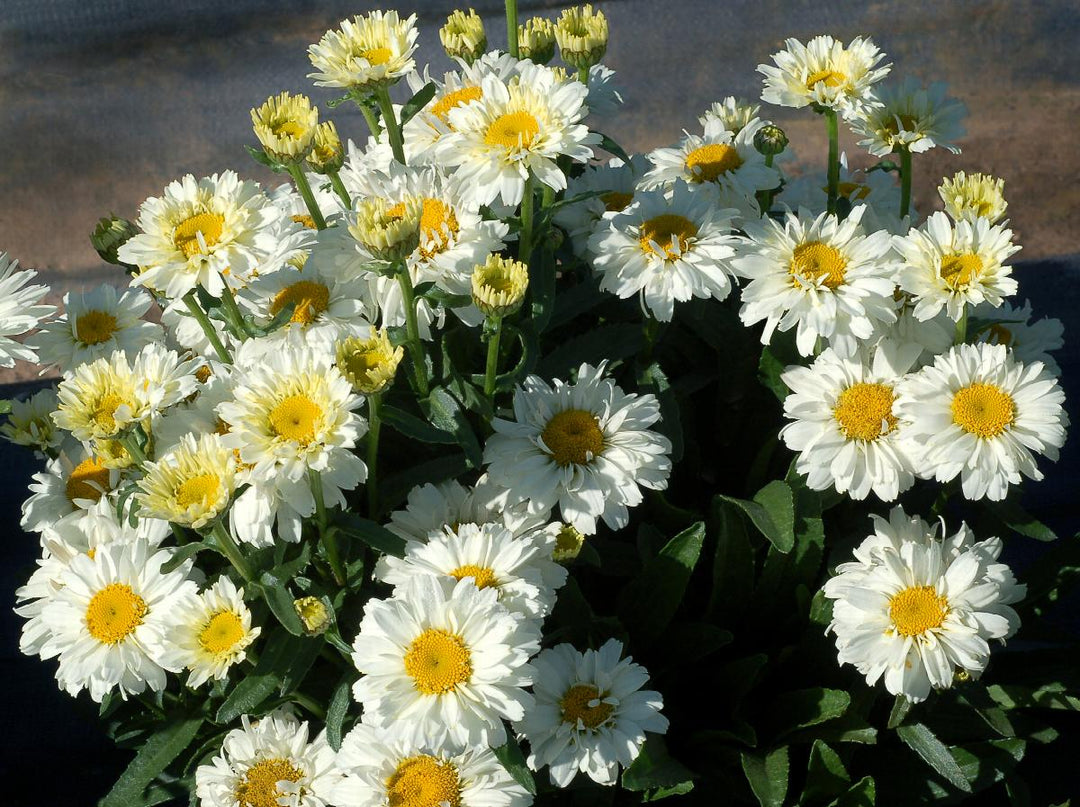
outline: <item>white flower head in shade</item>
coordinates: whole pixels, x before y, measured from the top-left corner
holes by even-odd
[[[824,588],[825,596],[833,600],[833,619],[828,630],[835,632],[840,664],[853,664],[872,686],[882,679],[888,692],[915,702],[926,700],[932,689],[951,688],[957,673],[978,677],[988,664],[992,638],[1003,642],[1019,628],[1019,617],[1009,605],[1023,598],[1025,586],[1017,584],[1009,566],[996,562],[1003,545],[998,537],[978,542],[964,523],[955,535],[938,538],[937,528],[895,506],[887,519],[872,515],[876,529],[855,551],[856,561],[841,564]]]
[[[38,391],[26,398],[10,400],[11,410],[7,417],[6,422],[0,425],[0,434],[12,443],[32,448],[41,452],[49,452],[59,448],[63,440],[63,436],[56,426],[51,416],[59,404],[55,388],[49,387]]]
[[[1060,368],[1050,353],[1064,347],[1064,326],[1060,319],[1044,317],[1032,322],[1033,311],[1029,300],[1021,307],[1014,307],[1006,301],[996,308],[988,303],[983,303],[972,310],[969,322],[969,333],[974,333],[974,341],[1008,346],[1016,360],[1026,363],[1041,361],[1050,374],[1060,376]]]
[[[309,723],[299,721],[287,709],[279,709],[255,720],[246,714],[241,719],[241,727],[232,730],[225,736],[220,753],[210,764],[198,766],[195,773],[196,793],[203,807],[275,807],[280,804],[295,807],[326,807],[333,803],[331,795],[342,777],[334,763],[335,753],[326,740],[324,731],[309,742]]]
[[[668,719],[659,713],[664,704],[659,692],[640,689],[650,680],[645,668],[622,656],[622,643],[611,638],[598,650],[577,651],[572,645],[564,643],[542,651],[533,662],[536,672],[534,687],[536,705],[513,728],[529,741],[528,765],[535,771],[549,764],[551,781],[559,787],[567,787],[580,770],[601,785],[615,785],[620,766],[627,767],[637,758],[648,732],[664,734],[668,727]]]
[[[921,474],[944,483],[960,475],[965,498],[1003,500],[1010,485],[1021,483],[1021,475],[1038,481],[1043,478],[1034,457],[1041,454],[1056,461],[1069,422],[1060,385],[1039,361],[1027,365],[1014,359],[1005,345],[959,345],[935,359],[933,364],[907,377],[897,390],[896,414],[910,423],[908,434],[922,449],[915,463]]]
[[[595,534],[598,517],[614,530],[624,527],[629,521],[628,508],[640,504],[643,498],[640,488],[666,489],[670,468],[671,441],[650,428],[660,419],[659,403],[653,395],[626,394],[605,376],[605,364],[595,367],[582,363],[575,384],[556,380],[553,386],[532,375],[514,391],[514,420],[493,419],[494,433],[485,445],[484,460],[491,478],[510,490],[509,501],[528,501],[532,512],[548,510],[558,504],[562,519],[587,535]]]
[[[355,699],[363,706],[363,722],[380,727],[392,726],[413,742],[449,740],[470,745],[499,746],[506,740],[503,719],[520,720],[532,705],[533,697],[522,688],[534,683],[528,660],[539,648],[539,629],[536,622],[516,616],[499,603],[495,588],[478,589],[471,579],[444,581],[434,576],[416,575],[406,586],[403,595],[385,600],[369,599],[353,648],[353,662],[362,675],[352,688]]]
[[[528,807],[533,801],[532,796],[514,780],[489,748],[451,743],[436,743],[426,740],[412,741],[395,729],[359,724],[344,738],[335,763],[344,776],[333,792],[333,803],[342,807],[443,807]]]
[[[428,575],[456,580],[470,579],[478,589],[495,588],[499,601],[512,612],[532,619],[544,619],[555,605],[556,592],[567,580],[567,571],[553,560],[557,529],[539,530],[518,538],[502,525],[462,523],[458,526],[431,533],[425,542],[408,541],[404,557],[383,556],[376,564],[373,574],[376,578],[395,587],[395,596],[406,596],[405,585],[416,575]]]
[[[874,156],[883,157],[891,153],[905,150],[914,153],[921,153],[935,147],[942,147],[954,154],[960,153],[960,148],[953,143],[967,133],[962,122],[968,112],[963,103],[946,95],[947,88],[944,82],[936,82],[924,88],[916,79],[909,77],[897,85],[884,84],[875,90],[882,105],[866,109],[853,123],[855,134],[865,137],[858,142]]]
[[[26,285],[38,274],[31,270],[18,271],[18,261],[9,259],[7,252],[0,252],[0,368],[12,368],[16,360],[37,362],[37,355],[33,348],[10,338],[25,334],[38,327],[41,321],[56,313],[55,306],[39,303],[50,289],[43,285]]]
[[[197,436],[189,433],[183,437],[178,445],[155,462],[147,462],[144,466],[144,476],[137,481],[138,491],[133,495],[140,506],[140,515],[161,519],[198,530],[208,526],[226,510],[236,487],[236,462],[233,452],[223,444],[221,436],[213,433]]]
[[[893,234],[907,233],[910,228],[910,222],[918,216],[912,206],[909,213],[910,219],[901,220],[899,215],[900,205],[900,187],[892,173],[883,170],[865,171],[849,169],[846,151],[840,154],[838,195],[853,205],[864,205],[867,209],[862,215],[861,225],[865,233],[887,228]],[[827,210],[828,192],[828,182],[825,171],[822,167],[795,177],[785,177],[785,184],[777,201],[795,211],[805,207],[815,216]]]
[[[572,204],[562,206],[554,214],[553,221],[567,232],[572,241],[575,253],[580,257],[585,257],[589,238],[606,214],[620,213],[633,201],[638,184],[650,165],[643,155],[631,155],[629,164],[615,157],[604,164],[589,165],[579,176],[569,179],[564,197],[568,200],[588,194],[595,194]]]
[[[813,219],[809,211],[788,212],[783,222],[767,219],[745,223],[746,236],[731,263],[736,272],[751,281],[742,291],[741,321],[747,326],[765,320],[762,344],[768,344],[774,332],[796,329],[796,343],[800,355],[810,356],[819,338],[824,339],[842,356],[852,356],[860,341],[869,338],[877,324],[895,322],[894,300],[895,280],[888,233],[883,230],[867,234],[860,225],[867,207],[858,204],[843,222],[825,212]]]
[[[773,65],[759,65],[757,70],[765,76],[762,100],[776,105],[798,108],[813,104],[837,111],[850,120],[877,103],[872,86],[885,77],[892,65],[877,66],[885,56],[869,38],[855,37],[847,47],[827,34],[813,37],[806,45],[795,39],[786,39],[784,49],[772,55]]]
[[[123,698],[146,690],[161,691],[166,685],[166,671],[163,666],[166,620],[178,601],[192,593],[196,584],[186,579],[191,568],[190,559],[166,574],[159,568],[172,556],[168,550],[158,550],[144,539],[129,543],[115,543],[97,549],[92,558],[85,554],[75,558],[58,580],[62,587],[42,611],[42,620],[52,635],[41,651],[44,657],[59,655],[57,678],[61,688],[74,696],[86,688],[96,703],[108,693],[118,689]]]
[[[190,672],[186,684],[194,690],[210,679],[223,680],[232,666],[245,658],[246,650],[261,632],[260,627],[251,627],[251,614],[244,602],[244,590],[237,588],[227,575],[222,575],[213,586],[178,603],[171,616],[166,637],[165,663],[171,669],[187,668]]]
[[[968,174],[961,170],[952,177],[944,179],[937,190],[945,206],[946,213],[955,221],[966,219],[973,222],[980,218],[988,219],[991,224],[998,224],[1004,216],[1008,206],[1004,196],[1004,179],[981,173]]]
[[[369,92],[394,83],[414,69],[415,63],[412,57],[416,49],[417,30],[415,13],[402,21],[395,9],[385,12],[377,10],[365,15],[343,20],[338,28],[326,32],[319,42],[308,47],[308,57],[316,71],[307,75],[317,86],[334,87]]]
[[[601,275],[600,288],[625,299],[639,295],[643,304],[658,321],[667,322],[672,319],[676,302],[684,302],[696,297],[723,300],[729,295],[734,284],[728,262],[740,240],[732,232],[732,219],[737,210],[719,207],[705,195],[692,192],[684,182],[678,181],[671,191],[643,191],[636,194],[632,203],[620,212],[602,218],[589,238],[588,249],[594,269]]]
[[[914,304],[909,295],[897,290],[894,296],[896,319],[893,323],[879,323],[875,330],[875,334],[867,341],[866,346],[903,352],[917,346],[921,349],[912,367],[919,368],[952,346],[956,331],[955,323],[950,320],[944,310],[928,320],[918,320],[914,314]]]
[[[832,487],[856,500],[864,499],[872,491],[882,501],[891,501],[914,484],[914,468],[905,436],[905,426],[894,413],[895,386],[921,350],[917,345],[909,349],[901,356],[889,346],[876,350],[871,358],[862,352],[851,358],[842,358],[829,348],[823,351],[809,367],[790,366],[780,377],[793,392],[784,399],[784,414],[791,422],[782,429],[780,435],[789,449],[799,452],[796,462],[796,470],[807,477],[807,485],[815,491]]]
[[[104,459],[87,450],[83,445],[70,441],[58,453],[56,457],[47,462],[45,469],[34,474],[29,487],[32,495],[23,503],[20,527],[25,531],[44,532],[60,519],[72,514],[91,510],[102,498],[111,501],[110,493],[119,486],[120,471],[109,467]]]
[[[1022,248],[1012,242],[1012,231],[985,218],[952,222],[944,212],[935,212],[917,229],[913,228],[906,236],[894,236],[893,247],[904,261],[898,275],[899,286],[915,300],[915,316],[921,319],[930,318],[943,308],[954,321],[959,321],[967,304],[977,305],[986,301],[996,307],[1008,296],[1016,293],[1018,284],[1011,275],[1012,267],[1003,263]]]
[[[721,101],[713,103],[698,119],[703,128],[707,127],[711,121],[715,121],[724,129],[736,135],[759,117],[760,106],[745,99],[732,96],[727,96]]]

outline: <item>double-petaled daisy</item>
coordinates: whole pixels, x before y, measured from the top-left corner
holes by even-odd
[[[385,12],[377,10],[365,15],[343,20],[338,29],[327,31],[319,42],[308,47],[308,56],[316,72],[308,74],[316,86],[337,87],[368,93],[394,83],[414,69],[415,63],[412,56],[416,48],[417,31],[415,13],[402,21],[395,10]]]
[[[479,589],[471,579],[445,581],[435,576],[415,575],[400,596],[385,600],[369,599],[353,648],[353,662],[362,675],[352,688],[355,699],[362,705],[364,722],[380,727],[392,726],[413,742],[449,740],[472,745],[497,746],[506,741],[503,719],[520,720],[532,705],[532,696],[522,689],[534,682],[528,660],[539,648],[539,629],[536,622],[518,617],[499,603],[495,588]]]
[[[904,151],[920,153],[939,146],[955,154],[960,153],[960,148],[953,143],[963,137],[966,131],[962,123],[967,113],[963,103],[946,95],[947,88],[944,82],[936,82],[925,88],[917,79],[909,77],[897,85],[882,84],[875,92],[882,105],[866,109],[853,123],[855,133],[864,137],[859,143],[875,156],[882,157],[894,152]]]
[[[576,254],[585,258],[588,239],[606,213],[615,214],[624,210],[634,199],[638,184],[650,165],[643,155],[631,155],[629,164],[615,157],[604,164],[589,165],[578,177],[569,178],[564,198],[572,201],[577,197],[587,197],[558,208],[553,217],[553,221],[567,232],[572,241]]]
[[[537,704],[513,728],[529,741],[528,766],[534,770],[549,765],[551,781],[559,787],[567,787],[580,770],[601,785],[615,785],[620,766],[627,767],[638,757],[647,732],[662,734],[667,732],[668,719],[659,713],[663,706],[660,692],[640,689],[650,678],[645,668],[622,656],[622,643],[611,638],[598,650],[577,651],[571,644],[561,644],[541,652],[533,663],[537,673],[533,688]]]
[[[633,202],[622,211],[603,218],[589,238],[588,247],[593,266],[601,276],[600,288],[625,299],[640,294],[642,304],[660,321],[671,321],[676,303],[696,298],[726,299],[734,284],[728,262],[740,240],[732,232],[732,219],[737,210],[719,207],[705,195],[694,193],[680,180],[671,191],[643,191],[635,195]]]
[[[595,533],[598,517],[614,530],[628,524],[628,508],[642,503],[641,487],[664,490],[670,473],[670,440],[650,428],[660,419],[659,403],[653,395],[626,394],[605,376],[605,364],[595,367],[583,363],[578,371],[576,384],[555,380],[553,387],[537,376],[530,376],[515,391],[513,404],[514,420],[493,419],[494,433],[485,445],[484,460],[491,478],[508,489],[510,501],[527,501],[531,512],[546,511],[559,504],[561,518],[586,535]]]
[[[166,634],[167,646],[164,656],[165,663],[171,669],[186,669],[190,671],[186,686],[197,688],[210,679],[220,680],[226,677],[230,668],[245,658],[247,648],[259,635],[262,629],[251,626],[251,614],[244,602],[244,590],[237,588],[228,576],[223,575],[207,590],[177,603]]]
[[[875,530],[855,551],[856,561],[842,564],[824,587],[825,596],[834,600],[830,630],[835,634],[840,663],[852,663],[871,686],[883,678],[886,690],[915,702],[925,700],[932,689],[950,688],[959,672],[978,678],[990,659],[990,639],[1004,640],[1016,633],[1020,619],[1009,605],[1024,597],[1025,586],[1017,584],[1009,567],[996,561],[1003,546],[999,537],[976,542],[973,533],[963,524],[955,535],[938,538],[936,528],[896,507],[887,520],[873,515]]]
[[[42,610],[42,620],[52,635],[41,650],[43,656],[59,655],[58,682],[73,697],[86,688],[95,702],[100,702],[106,694],[118,689],[123,697],[146,690],[160,691],[167,684],[163,659],[167,618],[179,600],[193,592],[195,584],[187,579],[192,561],[186,561],[170,572],[161,572],[161,567],[170,557],[170,551],[158,550],[144,539],[129,543],[116,543],[98,548],[91,559],[87,554],[74,558],[59,580],[62,587]]]
[[[217,434],[203,434],[196,439],[195,434],[187,434],[175,448],[156,462],[147,462],[144,467],[144,476],[136,482],[139,490],[134,496],[140,507],[140,513],[198,530],[213,522],[227,508],[236,486],[236,462],[232,451],[223,444],[221,436]]]
[[[37,451],[51,453],[58,449],[63,441],[63,435],[57,428],[51,416],[58,404],[58,400],[55,389],[50,387],[38,391],[24,399],[14,399],[10,400],[11,410],[5,422],[0,425],[0,434],[13,443],[33,448]]]
[[[273,807],[286,804],[296,807],[325,807],[332,803],[332,794],[341,776],[334,762],[335,754],[322,731],[309,742],[309,723],[299,721],[287,709],[279,709],[255,720],[246,714],[241,719],[242,725],[226,734],[219,754],[208,764],[199,766],[195,772],[196,792],[203,807]]]
[[[894,299],[895,281],[888,232],[880,231],[867,234],[860,225],[866,206],[858,204],[844,221],[825,213],[811,219],[810,211],[788,212],[783,223],[767,218],[745,224],[746,237],[731,264],[736,272],[751,281],[743,290],[740,317],[746,326],[765,320],[762,344],[768,344],[775,330],[786,331],[795,328],[798,353],[808,357],[821,337],[842,356],[853,355],[861,340],[869,338],[877,324],[895,322]]]
[[[851,119],[877,103],[872,87],[889,73],[891,64],[878,67],[884,55],[869,38],[855,37],[847,47],[827,34],[813,37],[806,45],[795,39],[785,40],[785,48],[771,57],[775,65],[759,65],[757,70],[765,76],[762,100],[777,105],[798,108],[813,104],[840,112],[847,119]]]
[[[870,359],[863,353],[844,359],[828,348],[808,367],[794,366],[787,369],[780,378],[793,392],[784,399],[784,415],[792,421],[780,431],[787,448],[799,452],[795,468],[807,477],[807,485],[815,491],[832,487],[854,499],[864,499],[872,491],[882,500],[891,501],[914,483],[914,468],[905,436],[905,426],[895,414],[896,386],[918,349],[901,358],[888,348],[881,348]]]
[[[974,341],[1008,346],[1016,359],[1025,363],[1042,362],[1048,371],[1055,376],[1060,375],[1060,368],[1050,352],[1061,349],[1064,345],[1063,333],[1064,327],[1060,319],[1044,317],[1032,322],[1033,313],[1029,300],[1021,307],[1014,307],[1007,302],[996,308],[985,302],[972,310],[969,331],[974,333]]]
[[[1034,459],[1038,453],[1056,461],[1069,421],[1063,406],[1064,394],[1056,380],[1039,361],[1027,365],[1014,359],[1005,345],[959,345],[935,359],[933,364],[906,378],[897,388],[896,414],[909,423],[909,436],[922,447],[915,464],[922,474],[944,483],[960,475],[965,498],[1004,500],[1010,484],[1019,484],[1022,475],[1039,481],[1043,476]]]
[[[21,526],[26,531],[43,532],[65,516],[89,510],[116,489],[120,480],[120,471],[110,467],[106,460],[76,443],[69,443],[58,452],[56,457],[48,461],[44,470],[34,474],[29,487],[32,494],[23,504]]]
[[[16,360],[32,362],[38,361],[34,349],[10,338],[24,334],[38,327],[40,321],[53,315],[56,311],[55,306],[38,303],[50,291],[46,285],[26,285],[38,274],[31,270],[18,271],[18,260],[10,260],[6,252],[0,252],[0,367],[8,368],[13,367]]]
[[[553,561],[557,529],[537,530],[518,538],[502,525],[462,523],[455,528],[450,527],[429,534],[424,542],[408,541],[404,557],[383,556],[376,564],[374,574],[376,578],[395,587],[395,596],[405,596],[404,586],[416,575],[429,575],[457,580],[470,579],[478,589],[495,588],[501,603],[514,613],[539,620],[548,615],[555,604],[556,592],[567,580],[566,570]]]
[[[915,316],[921,319],[931,318],[944,307],[951,319],[958,321],[964,313],[967,304],[977,305],[986,301],[996,307],[1008,296],[1017,293],[1017,281],[1011,277],[1012,267],[1003,263],[1022,248],[1012,242],[1012,231],[1000,225],[992,225],[988,219],[963,220],[953,223],[944,212],[936,212],[919,228],[913,229],[905,236],[894,236],[893,247],[903,260],[898,276],[898,284],[915,300]]]
[[[1005,215],[1008,205],[1004,197],[1004,179],[981,173],[968,174],[960,170],[953,177],[944,179],[937,190],[945,206],[945,211],[955,222],[964,219],[972,221],[985,217],[992,224],[998,223]]]
[[[721,101],[713,103],[698,119],[703,128],[708,126],[710,121],[715,121],[724,129],[736,135],[759,117],[760,106],[745,99],[732,96],[727,96]]]
[[[311,150],[318,125],[318,108],[312,106],[309,97],[300,94],[292,95],[286,91],[269,98],[259,107],[250,110],[254,132],[268,156],[279,163],[292,164],[301,163]]]

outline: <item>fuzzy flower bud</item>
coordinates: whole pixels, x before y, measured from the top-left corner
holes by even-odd
[[[401,346],[394,347],[390,342],[385,329],[373,333],[369,339],[351,337],[339,343],[336,352],[336,363],[339,370],[346,378],[357,392],[368,395],[380,393],[392,383],[404,352]]]
[[[402,261],[418,247],[420,239],[420,221],[422,213],[422,200],[410,197],[395,205],[385,198],[376,198],[365,199],[359,203],[355,221],[348,228],[350,232],[375,258],[393,264]]]
[[[293,600],[294,607],[302,623],[306,633],[313,636],[323,634],[330,625],[332,620],[330,611],[324,602],[315,596],[307,596]]]
[[[471,279],[472,296],[474,304],[485,316],[502,317],[511,314],[519,308],[524,298],[528,285],[528,269],[524,263],[492,254],[484,264],[479,264],[474,268]]]
[[[986,218],[993,224],[1003,218],[1008,206],[1004,196],[1004,179],[980,173],[966,174],[961,170],[950,179],[944,179],[938,189],[948,215],[956,221]]]
[[[556,542],[553,554],[553,560],[560,563],[568,562],[577,558],[584,544],[584,535],[570,524],[564,524],[556,536]]]
[[[573,67],[586,70],[601,61],[606,51],[609,34],[606,16],[599,10],[594,11],[590,3],[584,5],[563,10],[555,26],[555,34],[562,60]]]
[[[262,106],[251,110],[253,129],[268,156],[279,163],[292,164],[301,162],[312,148],[318,121],[318,109],[311,105],[310,99],[303,95],[292,96],[287,91],[267,99]]]
[[[99,220],[90,236],[91,243],[102,259],[113,265],[122,265],[117,255],[119,248],[131,238],[140,232],[136,225],[128,220],[113,215]]]
[[[470,65],[487,50],[487,40],[482,20],[471,7],[467,12],[455,10],[448,16],[446,24],[439,31],[440,39],[449,58],[458,58]]]
[[[318,125],[315,131],[312,150],[307,156],[307,161],[314,172],[321,174],[331,174],[337,172],[343,165],[345,154],[333,121],[326,121]]]
[[[553,22],[545,18],[535,17],[530,19],[523,25],[518,25],[518,46],[519,56],[524,59],[528,59],[538,64],[547,64],[554,57],[556,42],[555,26]]]
[[[776,156],[785,150],[789,142],[785,133],[780,127],[773,124],[764,125],[755,133],[753,143],[756,150],[764,156]]]

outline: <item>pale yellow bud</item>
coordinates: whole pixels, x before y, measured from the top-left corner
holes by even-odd
[[[361,201],[358,206],[355,220],[348,228],[350,232],[374,257],[392,264],[402,261],[420,245],[420,224],[423,208],[422,199],[409,197],[399,203],[392,203],[389,199],[375,197]]]
[[[590,3],[583,6],[570,8],[563,11],[555,26],[555,35],[563,61],[579,70],[587,69],[600,62],[605,54],[609,36],[607,19],[601,10],[594,11]]]
[[[344,161],[345,154],[335,126],[331,120],[318,124],[315,132],[312,150],[307,156],[307,160],[313,171],[320,174],[331,174],[337,172],[341,167]]]
[[[492,254],[484,264],[479,264],[474,268],[471,279],[472,297],[474,303],[481,312],[487,316],[503,317],[515,312],[521,305],[528,287],[528,269],[524,263]]]
[[[254,132],[269,157],[280,163],[293,164],[301,162],[312,148],[318,121],[318,109],[311,105],[310,99],[302,95],[291,96],[287,91],[271,97],[261,106],[251,111]]]
[[[324,602],[315,596],[307,596],[294,600],[294,607],[304,627],[305,632],[310,635],[319,635],[325,632],[332,622],[330,611]]]
[[[351,337],[338,344],[336,352],[337,367],[357,392],[368,395],[380,393],[392,383],[404,352],[401,346],[393,347],[385,330],[379,330],[368,339]]]
[[[1008,205],[1004,197],[1004,179],[980,173],[966,174],[962,170],[949,179],[944,179],[937,190],[945,205],[945,211],[956,221],[985,218],[994,224],[1004,217]]]
[[[539,17],[530,18],[524,25],[518,25],[518,44],[519,56],[539,64],[547,64],[554,57],[556,43],[555,24],[550,20]]]
[[[440,39],[449,58],[458,58],[470,65],[487,50],[487,41],[482,20],[472,8],[467,11],[455,10],[449,15],[446,24],[439,30]]]
[[[553,553],[553,560],[562,563],[576,559],[584,544],[584,535],[570,524],[564,524],[556,536],[556,541]]]

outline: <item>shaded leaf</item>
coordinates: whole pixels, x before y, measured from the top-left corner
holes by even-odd
[[[752,790],[762,807],[782,807],[787,792],[789,768],[788,746],[782,746],[764,755],[747,752],[741,754],[742,768]]]
[[[900,726],[895,730],[898,737],[934,770],[956,788],[968,793],[972,792],[972,787],[949,750],[933,733],[927,726],[921,723],[915,723]]]
[[[348,713],[348,708],[352,702],[351,693],[352,683],[356,676],[350,670],[346,670],[333,692],[328,706],[325,720],[328,743],[335,752],[340,749],[342,741],[343,725]]]
[[[476,435],[459,402],[452,394],[442,387],[434,387],[428,397],[420,402],[430,421],[436,428],[453,434],[473,467],[480,467],[482,460],[482,452]]]
[[[492,748],[493,752],[503,766],[515,781],[533,795],[537,795],[537,787],[532,773],[527,766],[525,758],[517,742],[511,737],[504,745]]]
[[[808,688],[790,692],[783,692],[771,699],[768,713],[772,725],[778,728],[780,735],[835,719],[842,716],[851,704],[851,697],[846,691],[823,688]]]
[[[382,422],[390,426],[404,436],[426,443],[454,445],[458,443],[458,439],[452,431],[448,431],[438,428],[423,420],[405,411],[383,403],[379,408],[379,412]]]
[[[101,803],[102,807],[134,807],[145,803],[143,795],[148,785],[175,759],[192,743],[203,723],[203,717],[180,716],[152,735],[143,743],[133,759]]]
[[[435,82],[428,82],[407,101],[401,109],[400,116],[400,126],[402,127],[430,102],[434,96],[437,88]]]
[[[405,552],[405,540],[381,525],[371,520],[352,513],[341,513],[335,524],[341,531],[357,538],[378,551],[398,557],[403,557]]]
[[[646,735],[646,740],[642,747],[639,755],[631,765],[623,771],[621,779],[622,787],[627,790],[638,792],[656,788],[670,788],[689,782],[695,778],[695,773],[669,755],[663,736],[651,733]]]
[[[811,749],[808,765],[806,783],[799,803],[805,805],[813,801],[834,798],[847,791],[850,786],[850,776],[839,756],[833,749],[821,740],[815,740]]]

